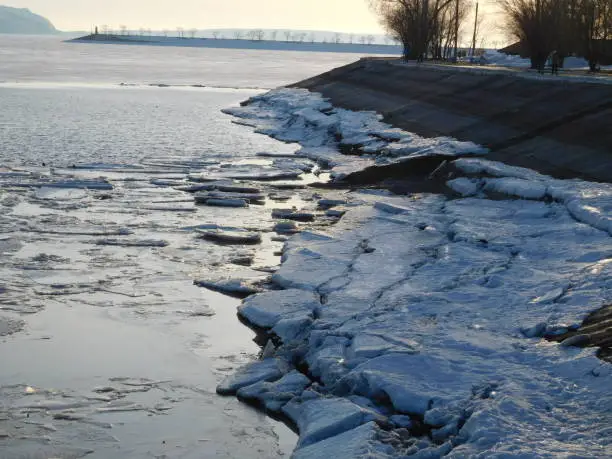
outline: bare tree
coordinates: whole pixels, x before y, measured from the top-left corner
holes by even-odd
[[[350,35],[349,33],[349,37],[348,39],[350,44],[353,44],[354,40],[354,35],[352,32]]]
[[[335,33],[333,38],[333,42],[336,44],[338,44],[342,42],[342,37],[340,33]]]
[[[177,27],[176,30],[177,30],[177,34],[178,38],[184,38],[184,31],[183,27]]]
[[[311,32],[309,36],[309,40],[311,43],[315,43],[316,39],[316,36],[314,32]]]
[[[447,49],[457,35],[457,26],[462,20],[461,13],[465,8],[468,0],[371,0],[371,6],[378,14],[382,24],[391,36],[403,44],[405,59],[418,59],[427,53],[431,53],[435,57],[441,54],[443,48]]]
[[[276,41],[278,32],[277,30],[274,30],[270,32],[270,40],[272,41]]]
[[[368,45],[373,45],[374,41],[375,41],[375,37],[372,35],[367,35],[366,37],[366,41]]]
[[[243,31],[237,30],[233,32],[234,39],[238,40],[242,40],[244,35]]]
[[[590,71],[599,71],[599,62],[605,50],[606,46],[610,47],[609,42],[612,38],[612,0],[582,0],[580,6],[580,13],[578,16],[577,36],[578,48],[578,53],[587,59],[589,63]]]
[[[290,42],[292,38],[292,32],[288,30],[283,32],[285,39],[286,42]]]
[[[193,28],[189,30],[189,35],[191,39],[194,39],[198,31],[196,30],[198,29]]]
[[[125,25],[120,25],[119,28],[121,32],[121,35],[127,35],[127,26]]]
[[[531,59],[532,67],[542,70],[549,55],[556,53],[561,58],[575,53],[586,57],[592,68],[596,67],[599,57],[598,44],[603,40],[611,38],[612,22],[612,0],[498,0],[506,16],[506,27],[509,34],[520,42],[521,46]]]
[[[218,31],[212,31],[212,36],[215,40],[219,38],[220,32]]]

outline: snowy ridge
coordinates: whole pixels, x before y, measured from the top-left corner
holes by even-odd
[[[403,198],[368,192],[356,193],[342,220],[325,234],[304,231],[285,242],[281,267],[271,278],[282,289],[249,297],[238,310],[241,316],[255,327],[266,330],[270,338],[261,361],[250,364],[220,385],[220,393],[235,393],[293,421],[301,435],[294,458],[316,458],[331,454],[336,458],[447,457],[608,457],[612,448],[612,366],[597,359],[594,350],[573,348],[570,342],[555,344],[541,338],[576,328],[588,313],[612,301],[612,243],[609,220],[612,186],[580,181],[555,180],[532,171],[478,159],[457,159],[448,186],[462,196],[420,195]],[[390,131],[374,114],[351,114],[332,108],[324,99],[311,94],[279,91],[251,101],[250,106],[232,110],[262,132],[331,154],[354,138],[362,150],[381,139],[380,133]],[[398,144],[410,145],[409,134],[393,130],[372,161],[396,155]],[[448,144],[454,155],[466,147],[433,138],[426,149]],[[365,126],[366,136],[354,129],[358,125]]]
[[[385,164],[401,158],[434,154],[442,154],[450,156],[475,155],[485,154],[488,150],[471,142],[464,142],[445,137],[427,139],[391,126],[381,121],[382,116],[373,112],[364,111],[358,112],[333,107],[330,102],[317,93],[312,93],[305,89],[289,88],[279,88],[251,98],[244,106],[226,109],[223,111],[239,118],[238,123],[254,127],[257,132],[268,135],[284,142],[299,143],[302,148],[296,152],[297,156],[308,158],[332,169],[332,176],[340,178],[347,174],[375,164]],[[359,156],[342,154],[341,150],[359,154]]]
[[[557,180],[528,169],[506,165],[502,163],[472,159],[459,159],[453,163],[461,170],[468,174],[485,175],[491,176],[478,179],[460,178],[458,182],[452,181],[449,186],[464,195],[474,195],[481,191],[492,191],[519,198],[541,200],[551,200],[564,204],[569,214],[577,220],[612,235],[612,187],[608,184],[604,184],[574,180]]]

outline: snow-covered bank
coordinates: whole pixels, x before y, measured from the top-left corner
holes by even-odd
[[[505,54],[496,50],[488,49],[490,50],[485,50],[483,57],[484,58],[483,63],[487,65],[506,67],[510,67],[527,69],[531,67],[531,62],[529,58],[524,58],[518,55]],[[570,56],[565,58],[563,64],[563,69],[582,70],[589,70],[589,65],[587,60],[581,57]],[[608,70],[612,68],[612,66],[603,66],[600,68]]]
[[[241,107],[230,108],[223,111],[239,118],[238,123],[253,127],[260,133],[270,136],[282,141],[298,143],[303,147],[296,152],[296,156],[312,159],[325,167],[331,168],[333,177],[338,178],[375,164],[387,164],[401,158],[441,154],[451,157],[466,155],[481,155],[486,153],[487,149],[471,142],[462,142],[448,137],[426,138],[393,127],[382,121],[382,116],[373,112],[364,111],[358,112],[334,107],[319,94],[296,88],[281,88],[251,98]],[[342,151],[353,153],[349,155],[342,154]]]
[[[325,232],[301,232],[284,244],[283,263],[271,280],[283,289],[248,297],[239,310],[242,317],[259,329],[267,330],[271,339],[263,360],[249,365],[218,386],[221,393],[232,393],[292,419],[301,434],[294,458],[408,457],[607,457],[612,449],[612,366],[596,358],[594,350],[547,342],[542,336],[574,329],[588,313],[612,301],[610,210],[612,185],[556,180],[529,170],[471,158],[455,160],[448,186],[458,194],[455,198],[425,194],[403,197],[367,192],[355,192],[340,223]],[[423,139],[386,126],[372,113],[357,113],[336,109],[314,94],[282,90],[254,99],[246,107],[229,110],[263,133],[304,145],[300,153],[322,150],[339,165],[351,164],[354,157],[341,155],[338,148],[357,144],[362,152],[371,147],[371,162],[393,161],[396,156],[415,154],[411,142],[416,142],[416,153],[481,152],[475,144],[468,149],[448,139]]]

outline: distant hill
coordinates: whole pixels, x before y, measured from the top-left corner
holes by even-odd
[[[0,33],[9,34],[57,34],[59,32],[50,21],[43,17],[33,13],[29,10],[24,8],[14,8],[0,5]]]

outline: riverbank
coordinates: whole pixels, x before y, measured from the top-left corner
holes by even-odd
[[[396,60],[384,59],[363,59],[357,62],[306,80],[294,85],[323,94],[336,106],[354,110],[372,110],[383,115],[385,120],[394,126],[428,137],[447,136],[487,146],[491,151],[488,158],[509,164],[533,169],[558,178],[579,178],[608,182],[612,181],[612,134],[608,128],[612,113],[612,85],[609,78],[550,77],[508,69],[406,64]]]
[[[486,159],[492,154],[479,145],[454,139],[422,137],[385,124],[374,113],[356,113],[334,106],[319,96],[299,89],[281,89],[253,98],[229,112],[260,133],[303,146],[295,154],[315,159],[330,169],[339,186],[353,183],[353,190],[326,204],[341,220],[333,227],[302,231],[284,243],[282,264],[271,278],[276,289],[248,297],[239,309],[240,317],[256,329],[267,343],[262,360],[246,366],[216,388],[220,394],[233,394],[291,422],[301,434],[294,458],[344,457],[457,457],[494,455],[547,457],[572,451],[580,456],[604,456],[610,445],[612,366],[597,358],[597,349],[573,347],[591,344],[579,331],[581,323],[593,311],[611,302],[612,274],[608,257],[612,250],[610,208],[611,185],[559,179]],[[437,193],[413,190],[409,196],[397,196],[380,189],[361,189],[363,175],[377,175],[373,171],[402,169],[409,172],[412,164],[420,181],[436,183]]]

